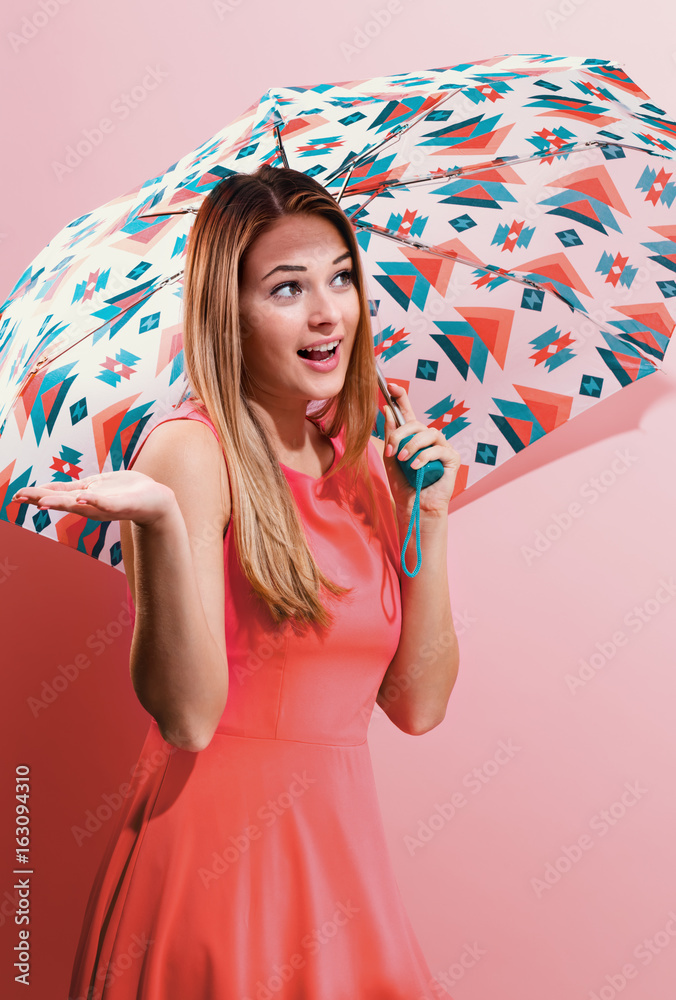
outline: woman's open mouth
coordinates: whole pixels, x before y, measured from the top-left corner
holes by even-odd
[[[339,362],[340,356],[341,340],[336,345],[329,350],[302,350],[297,352],[300,359],[307,365],[316,371],[327,372],[336,368]]]

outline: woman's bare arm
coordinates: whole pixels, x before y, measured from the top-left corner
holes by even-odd
[[[437,726],[444,719],[449,698],[457,678],[459,667],[459,646],[451,612],[447,566],[448,519],[446,514],[432,517],[421,514],[420,532],[422,567],[415,579],[401,573],[402,626],[399,646],[382,680],[376,699],[377,703],[399,729],[411,735],[420,735]],[[409,525],[400,518],[392,497],[400,551]],[[415,532],[412,532],[405,556],[406,566],[416,565]],[[371,437],[382,460],[384,452],[384,441]]]
[[[125,520],[120,521],[123,561],[137,612],[130,655],[130,673],[137,698],[157,722],[164,739],[178,748],[199,752],[209,744],[225,706],[228,692],[228,668],[225,642],[223,533],[231,515],[227,468],[216,436],[202,421],[179,419],[162,423],[149,434],[132,467],[169,487],[174,495],[164,514],[148,526]]]

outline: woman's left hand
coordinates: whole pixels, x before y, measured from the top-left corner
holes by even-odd
[[[411,487],[401,467],[400,458],[396,453],[402,439],[413,433],[413,437],[405,446],[404,462],[422,448],[417,458],[421,467],[431,460],[438,459],[444,465],[444,473],[440,479],[421,490],[419,504],[421,513],[447,514],[461,460],[459,453],[451,447],[441,431],[426,426],[416,419],[405,390],[397,384],[387,382],[388,388],[406,420],[404,425],[398,427],[389,406],[385,406],[385,423],[383,459],[393,497],[398,511],[408,517],[412,510],[416,492],[415,488]]]

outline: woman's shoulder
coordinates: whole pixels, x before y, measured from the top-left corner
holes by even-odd
[[[218,438],[218,433],[204,403],[196,397],[191,396],[174,408],[172,413],[168,418],[169,420],[186,419],[190,419],[204,423],[210,428],[214,435]]]
[[[177,441],[181,441],[181,436],[187,420],[200,422],[206,424],[218,441],[218,434],[203,405],[200,401],[190,398],[171,408],[152,423],[140,441],[127,467],[129,470],[134,466],[142,451],[147,452],[146,444],[152,438],[154,452],[164,451],[168,449],[167,453],[170,459]],[[158,436],[157,432],[159,428],[164,428]]]

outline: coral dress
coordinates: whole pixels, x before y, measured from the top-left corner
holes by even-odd
[[[201,752],[182,751],[165,742],[153,718],[125,800],[90,894],[74,964],[68,1000],[426,1000],[449,994],[431,975],[404,908],[389,857],[367,741],[367,730],[380,682],[397,648],[401,629],[400,556],[385,471],[371,441],[367,453],[382,516],[379,532],[369,543],[367,491],[346,503],[338,488],[343,472],[325,482],[280,464],[294,494],[313,555],[331,580],[356,589],[343,599],[324,594],[337,624],[324,635],[318,627],[300,637],[286,624],[277,627],[241,572],[230,525],[224,536],[225,624],[230,686],[226,706],[212,742]],[[167,419],[202,419],[217,434],[206,414],[188,399]],[[335,466],[342,452],[342,431],[333,441]]]

